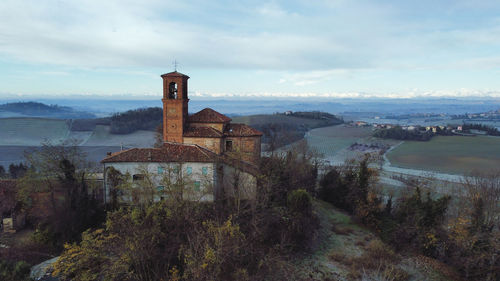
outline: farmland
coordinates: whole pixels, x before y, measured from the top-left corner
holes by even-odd
[[[322,154],[324,158],[332,164],[342,164],[347,159],[358,158],[359,156],[364,154],[364,151],[348,149],[355,143],[360,143],[370,145],[388,146],[394,144],[395,142],[391,140],[384,140],[376,139],[371,137],[372,129],[369,127],[351,127],[343,125],[339,125],[335,126],[325,127],[311,130],[306,134],[305,138],[312,149]]]
[[[44,142],[48,141],[53,144],[57,144],[68,140],[75,141],[88,156],[88,160],[95,162],[99,161],[105,157],[107,152],[114,151],[119,151],[122,146],[125,149],[133,147],[152,147],[155,141],[154,136],[155,132],[138,130],[131,134],[119,135],[111,134],[109,126],[97,125],[93,131],[70,131],[70,121],[58,119],[34,118],[1,118],[0,123],[0,165],[7,167],[12,163],[18,163],[24,160],[24,151],[30,152],[37,149]]]
[[[67,120],[36,118],[4,118],[0,120],[0,145],[21,145],[36,146],[45,140],[49,140],[55,142],[61,141],[67,138],[69,134],[69,128]]]
[[[407,141],[386,154],[392,166],[410,169],[427,170],[444,173],[459,174],[469,173],[473,170],[488,170],[496,168],[500,166],[500,137],[477,136],[475,137],[451,136],[438,136],[427,142]]]

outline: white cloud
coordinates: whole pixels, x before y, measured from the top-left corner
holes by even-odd
[[[282,87],[273,90],[287,92],[291,87],[305,89],[320,85],[330,85],[328,81],[348,80],[360,73],[420,71],[478,70],[492,73],[500,68],[500,3],[486,0],[475,6],[468,0],[439,2],[426,0],[412,2],[402,1],[335,0],[311,1],[300,0],[242,1],[185,1],[145,0],[140,2],[129,0],[90,0],[68,1],[1,0],[0,5],[0,59],[41,66],[45,75],[63,74],[68,69],[107,73],[126,72],[133,74],[130,69],[137,69],[137,76],[158,76],[151,69],[170,69],[172,60],[177,58],[185,69],[274,71],[275,77],[274,83]],[[368,85],[358,88],[359,81],[374,81],[369,79],[362,80],[371,74],[354,80],[352,89],[369,89]],[[392,76],[381,77],[387,85],[393,83]],[[337,93],[341,95],[364,95],[357,93]],[[477,88],[484,87],[476,83]]]
[[[398,9],[388,5],[376,5],[363,1],[338,1],[326,4],[293,2],[288,12],[277,2],[259,2],[211,4],[196,2],[189,4],[170,1],[143,0],[138,4],[131,1],[103,1],[91,0],[67,2],[55,1],[5,0],[0,3],[0,53],[28,62],[81,67],[116,67],[133,66],[150,67],[167,66],[175,57],[189,67],[200,67],[297,70],[304,69],[314,70],[377,67],[384,67],[407,61],[411,64],[426,65],[433,63],[422,59],[436,57],[461,49],[460,44],[483,44],[496,45],[500,42],[499,35],[500,26],[445,30],[440,28],[447,25],[438,19],[422,24],[418,21],[403,21],[397,17]],[[448,48],[440,52],[441,42],[446,42]]]

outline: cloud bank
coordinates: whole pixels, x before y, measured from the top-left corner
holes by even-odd
[[[34,65],[47,67],[41,73],[45,75],[61,76],[72,71],[100,71],[105,75],[109,69],[127,72],[170,68],[173,59],[180,60],[183,69],[227,71],[229,78],[232,71],[270,71],[273,76],[266,86],[273,84],[276,92],[285,92],[293,87],[313,87],[314,93],[332,91],[334,81],[344,80],[343,90],[349,87],[356,91],[360,83],[366,83],[362,90],[368,89],[377,78],[385,83],[398,83],[388,72],[423,72],[444,73],[451,78],[446,83],[452,89],[453,78],[459,82],[465,76],[470,77],[470,85],[486,93],[488,87],[499,89],[499,84],[486,79],[482,73],[500,73],[500,3],[496,1],[408,1],[365,1],[331,0],[307,1],[175,1],[153,0],[134,1],[98,0],[64,1],[2,0],[0,4],[0,62],[26,65],[25,71]],[[402,81],[396,88],[409,91]],[[423,84],[427,81],[423,78],[411,82]],[[471,70],[478,71],[473,75],[467,75]]]

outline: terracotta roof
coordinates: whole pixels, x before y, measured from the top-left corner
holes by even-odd
[[[206,108],[188,117],[188,122],[205,123],[224,123],[229,122],[232,120],[230,118],[214,110],[209,108]]]
[[[221,132],[211,127],[189,127],[184,131],[183,136],[186,137],[200,137],[219,138],[223,136]]]
[[[163,162],[161,163],[170,162],[214,162],[218,158],[216,154],[208,150],[197,145],[171,143],[167,142],[160,148],[134,148],[111,154],[102,160],[101,163],[118,162]]]
[[[251,136],[261,136],[264,134],[263,133],[245,124],[231,123],[232,124],[228,124],[225,130],[224,135],[227,136],[234,136],[238,137]]]
[[[189,78],[190,77],[186,75],[176,71],[175,71],[173,72],[172,72],[161,75],[161,77],[185,77]]]

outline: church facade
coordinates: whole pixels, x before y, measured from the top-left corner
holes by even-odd
[[[111,167],[123,175],[129,175],[133,183],[146,181],[156,189],[155,200],[160,200],[169,183],[182,181],[192,192],[186,194],[186,199],[211,201],[221,196],[239,196],[245,198],[251,198],[256,196],[257,176],[258,172],[257,165],[259,161],[261,152],[261,132],[247,125],[231,123],[230,118],[210,108],[206,108],[192,115],[188,114],[189,103],[188,92],[188,76],[175,71],[161,76],[163,80],[163,146],[158,148],[134,148],[111,154],[102,160],[104,171],[105,202],[110,202],[113,187],[110,178]],[[130,196],[129,200],[136,200]]]

